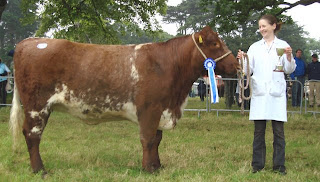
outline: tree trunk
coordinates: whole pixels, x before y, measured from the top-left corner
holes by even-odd
[[[5,9],[5,7],[7,4],[7,0],[0,0],[0,21],[1,19],[2,14]]]

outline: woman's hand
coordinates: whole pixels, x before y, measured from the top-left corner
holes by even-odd
[[[247,54],[243,52],[244,51],[239,50],[236,58],[239,59],[240,59]]]
[[[286,47],[285,50],[285,54],[287,55],[287,59],[290,63],[292,59],[292,48],[290,47]]]

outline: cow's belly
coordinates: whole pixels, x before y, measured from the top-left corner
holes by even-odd
[[[95,106],[83,105],[79,105],[77,106],[73,104],[65,103],[60,103],[62,104],[58,104],[54,105],[53,110],[61,111],[62,112],[66,112],[78,118],[79,118],[88,124],[97,124],[103,122],[113,121],[128,120],[138,123],[138,120],[136,114],[136,107],[131,103],[125,103],[122,108],[123,109],[115,111],[105,108],[99,108]]]
[[[138,123],[137,108],[135,104],[131,102],[121,103],[116,104],[116,107],[111,108],[107,107],[101,107],[105,103],[98,103],[89,105],[82,98],[78,98],[74,96],[73,91],[68,90],[67,85],[62,85],[62,90],[56,89],[56,93],[49,98],[47,102],[46,108],[42,112],[46,112],[47,109],[57,110],[70,113],[72,115],[77,117],[81,119],[89,124],[97,124],[101,122],[112,121],[117,121],[126,119],[134,122]],[[160,120],[158,129],[162,130],[174,128],[179,118],[177,118],[175,113],[174,113],[168,109],[163,111]],[[180,108],[181,114],[187,103],[187,96]],[[33,111],[30,114],[34,116],[40,115]],[[109,99],[106,98],[104,102],[109,102]],[[100,107],[96,106],[100,104]]]

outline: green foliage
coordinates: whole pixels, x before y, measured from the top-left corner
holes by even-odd
[[[283,3],[283,1],[257,1],[253,0],[235,1],[226,1],[222,0],[218,1],[192,0],[184,0],[182,3],[175,7],[168,6],[168,14],[164,17],[164,21],[170,23],[180,23],[180,29],[179,27],[180,34],[185,34],[188,30],[192,32],[197,31],[208,24],[220,33],[222,38],[235,55],[239,49],[247,51],[251,44],[261,39],[261,35],[258,31],[258,20],[262,13],[270,13],[275,14],[282,10],[277,6]],[[303,50],[307,53],[309,52],[307,43],[309,43],[304,36],[306,34],[303,30],[303,28],[299,26],[288,17],[282,15],[278,17],[280,21],[284,22],[282,29],[277,36],[282,39],[287,41],[292,47],[295,50],[299,48]],[[195,26],[190,26],[189,24],[193,24]],[[220,13],[226,13],[223,15]]]
[[[293,23],[291,18],[281,14],[283,9],[278,6],[284,4],[284,0],[240,0],[242,1],[236,0],[214,0],[216,1],[208,0],[201,0],[203,4],[208,5],[215,4],[215,12],[213,20],[211,23],[213,25],[219,25],[218,30],[221,33],[227,33],[233,30],[238,29],[238,26],[243,24],[247,22],[250,17],[255,14],[262,15],[267,13],[276,15],[276,17],[280,20],[284,22],[288,22]]]
[[[161,42],[166,41],[172,38],[173,38],[173,36],[165,32],[146,32],[142,32],[137,34],[134,33],[122,35],[119,35],[119,38],[122,44],[137,44],[153,42]]]
[[[305,60],[311,56],[308,52],[310,51],[308,47],[308,45],[307,38],[303,38],[305,33],[302,27],[299,26],[295,23],[292,24],[284,24],[281,29],[282,30],[278,33],[278,37],[282,39],[287,41],[292,48],[293,50],[293,54],[295,57],[295,51],[298,49],[304,50],[303,51],[302,59]]]
[[[182,3],[177,6],[170,6],[168,7],[167,14],[164,16],[163,21],[169,23],[178,23],[179,25],[178,34],[180,35],[186,35],[188,30],[194,32],[194,31],[198,31],[206,25],[211,21],[212,21],[212,14],[214,7],[212,6],[204,6],[202,5],[200,0],[183,0]]]
[[[137,24],[143,26],[143,30],[155,30],[158,28],[158,24],[154,16],[157,13],[164,14],[166,10],[165,0],[151,1],[129,0],[130,1],[112,0],[63,0],[59,1],[53,0],[49,0],[45,1],[41,0],[34,0],[32,1],[24,1],[23,8],[27,12],[36,2],[40,5],[39,19],[41,23],[36,35],[39,36],[43,35],[51,30],[55,38],[63,38],[79,42],[102,43],[120,43],[116,33],[133,32],[137,31]],[[33,17],[37,17],[37,12],[32,10]]]
[[[34,34],[35,31],[38,25],[36,21],[30,21],[30,24],[27,25],[21,21],[24,15],[20,8],[20,6],[21,0],[10,0],[6,7],[6,9],[3,14],[2,17],[0,25],[0,56],[9,67],[11,64],[12,57],[7,56],[8,52],[13,49],[14,49],[15,45],[22,40]]]
[[[2,14],[7,4],[7,0],[0,0],[0,19],[1,21]]]
[[[312,38],[308,38],[306,39],[307,45],[307,47],[305,51],[304,50],[304,54],[306,58],[305,60],[308,62],[311,62],[311,55],[315,53],[316,54],[320,55],[320,40],[310,39]]]

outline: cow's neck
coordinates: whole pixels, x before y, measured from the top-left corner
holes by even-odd
[[[173,61],[177,64],[175,66],[177,67],[174,72],[173,77],[174,75],[174,80],[179,80],[175,85],[175,89],[180,92],[183,96],[187,96],[190,90],[193,83],[194,82],[201,76],[201,72],[203,71],[203,57],[197,49],[192,41],[191,36],[185,36],[180,38],[185,40],[183,40],[179,41],[180,45],[175,49],[172,49],[176,51],[172,53],[174,54],[178,54],[176,58],[177,59]],[[198,63],[197,65],[195,60],[198,60],[199,64]],[[179,53],[183,53],[183,55],[179,55]],[[174,46],[178,46],[176,45],[171,45]]]

